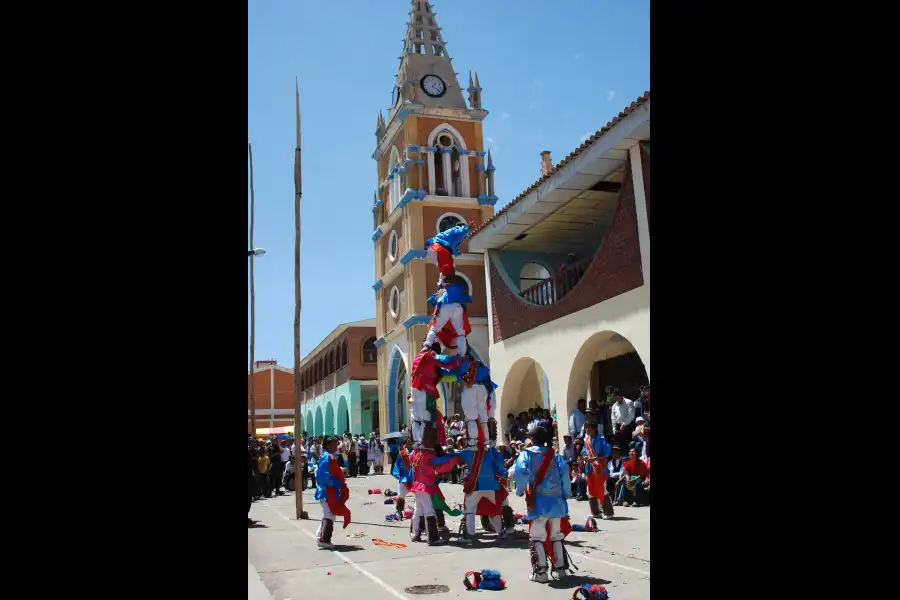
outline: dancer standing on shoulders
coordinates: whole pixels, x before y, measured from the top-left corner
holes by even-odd
[[[328,549],[333,548],[331,541],[334,525],[335,516],[343,516],[345,529],[351,523],[351,513],[346,504],[349,494],[349,490],[345,482],[343,472],[335,454],[340,439],[332,436],[325,436],[322,455],[319,460],[316,471],[316,485],[315,500],[320,502],[323,512],[323,517],[317,532],[317,544],[319,548]]]
[[[445,356],[440,354],[440,344],[434,343],[423,347],[413,360],[411,371],[411,402],[412,434],[415,448],[422,448],[424,432],[426,424],[436,426],[435,421],[438,415],[437,404],[438,391],[436,386],[442,374],[441,368],[453,368],[461,362],[462,357],[456,356]],[[443,429],[436,427],[436,432],[443,433]]]
[[[461,402],[466,421],[467,441],[469,448],[486,444],[493,446],[495,441],[489,437],[488,423],[492,421],[495,410],[495,406],[492,400],[494,391],[499,386],[491,381],[489,368],[483,363],[473,358],[469,349],[456,367],[442,369],[444,378],[451,377],[462,383]]]
[[[568,531],[568,510],[567,499],[571,497],[571,488],[567,466],[564,459],[550,446],[552,423],[545,420],[528,430],[528,435],[534,444],[520,452],[515,467],[516,494],[526,498],[528,516],[531,521],[529,528],[529,547],[533,572],[530,580],[542,583],[548,582],[548,557],[552,558],[552,566],[554,577],[568,572],[568,558],[563,541]]]

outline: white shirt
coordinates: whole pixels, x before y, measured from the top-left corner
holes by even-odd
[[[286,464],[290,462],[291,453],[289,447],[283,447],[281,453],[281,458],[282,462]]]
[[[632,400],[625,398],[624,397],[621,403],[613,403],[611,410],[611,419],[614,432],[618,429],[619,424],[627,425],[633,421],[635,417],[634,410],[634,404]]]
[[[569,434],[573,439],[583,432],[586,421],[586,415],[580,410],[576,409],[569,417]]]

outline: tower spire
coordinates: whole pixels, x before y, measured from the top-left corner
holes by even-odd
[[[467,109],[466,103],[450,57],[447,51],[447,43],[438,24],[432,4],[426,0],[411,0],[406,34],[397,75],[397,87],[399,93],[395,94],[395,111],[401,104],[412,103],[435,108],[450,108]]]

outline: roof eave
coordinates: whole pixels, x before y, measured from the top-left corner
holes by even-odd
[[[570,183],[577,176],[585,171],[588,165],[616,152],[622,141],[628,139],[650,120],[650,98],[635,108],[631,112],[600,135],[577,156],[553,172],[550,176],[513,205],[503,211],[481,229],[469,238],[469,252],[481,252],[502,247],[519,234],[504,230],[519,217],[532,208],[544,197],[559,189],[576,189]],[[602,180],[608,173],[596,174],[596,182]]]

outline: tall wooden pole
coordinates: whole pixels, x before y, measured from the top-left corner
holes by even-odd
[[[302,177],[301,168],[301,132],[299,90],[298,82],[295,77],[296,121],[296,145],[294,161],[295,196],[294,207],[295,219],[294,277],[295,297],[294,330],[294,376],[293,385],[295,412],[294,434],[295,444],[303,430],[301,414],[301,408],[300,338],[301,290],[300,263]],[[295,485],[296,519],[309,519],[308,514],[303,510],[302,483],[303,474],[300,463],[300,449],[295,447]]]
[[[251,321],[250,340],[250,379],[249,390],[250,398],[249,402],[250,406],[250,415],[252,434],[256,436],[255,393],[255,378],[254,373],[255,351],[255,300],[254,277],[254,255],[251,251],[249,259],[250,263],[249,269],[250,281],[250,317]],[[252,146],[248,141],[248,149],[250,165],[250,251],[254,250],[254,216],[255,218],[252,148]]]

